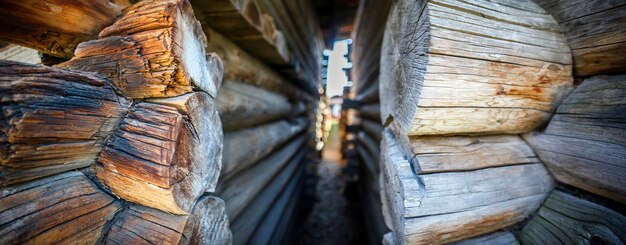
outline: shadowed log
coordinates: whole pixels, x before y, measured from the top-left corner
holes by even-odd
[[[62,0],[23,0],[19,1],[7,0],[1,0],[0,4],[2,8],[0,12],[0,39],[38,50],[58,57],[71,58],[74,54],[74,50],[79,43],[97,38],[98,33],[107,26],[113,23],[124,7],[130,6],[130,0],[96,0],[84,1]]]
[[[207,93],[197,92],[177,97],[164,99],[157,99],[137,104],[132,108],[106,146],[94,166],[98,179],[106,185],[116,195],[129,201],[176,214],[187,214],[198,197],[205,191],[213,192],[220,172],[222,150],[222,136],[221,125],[215,104]]]
[[[8,61],[0,61],[0,97],[2,101],[0,108],[2,115],[0,122],[0,186],[29,180],[87,166],[94,162],[101,150],[105,139],[115,129],[130,106],[129,102],[115,93],[114,87],[108,79],[92,73],[72,71]]]
[[[521,7],[511,7],[508,0],[489,1],[485,0],[473,0],[461,1],[443,0],[423,1],[416,3],[407,0],[394,2],[387,24],[382,52],[380,84],[382,121],[393,120],[392,124],[399,136],[430,135],[520,133],[531,131],[547,121],[562,98],[572,86],[572,68],[571,53],[557,23],[537,5],[530,0],[516,1]]]
[[[555,115],[544,132],[525,135],[525,138],[558,181],[626,204],[626,99],[626,74],[618,76],[598,76],[587,79],[571,94],[564,101],[559,107]]]
[[[199,23],[195,18],[192,8],[187,0],[149,0],[140,2],[124,10],[124,14],[112,25],[104,29],[99,35],[100,39],[82,43],[76,49],[75,58],[58,66],[73,69],[98,72],[108,76],[116,82],[126,96],[134,98],[167,97],[175,96],[190,92],[195,88],[202,90],[215,97],[221,81],[222,65],[219,57],[210,54],[207,59],[204,49],[206,45],[206,38]]]
[[[518,245],[520,244],[512,233],[507,231],[500,231],[477,237],[464,240],[457,242],[452,243],[449,245],[489,245],[493,244],[502,245]]]
[[[105,232],[106,223],[114,217],[115,213],[121,209],[121,205],[112,197],[100,190],[81,172],[69,172],[21,184],[0,188],[0,243],[5,244],[94,244],[99,241],[101,235]]]

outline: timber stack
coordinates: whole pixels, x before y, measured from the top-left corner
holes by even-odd
[[[538,1],[434,0],[414,2],[399,0],[392,5],[385,30],[380,67],[381,122],[385,122],[381,147],[381,195],[385,220],[392,231],[383,237],[386,244],[458,243],[463,244],[560,244],[593,243],[620,244],[626,240],[626,219],[624,210],[626,151],[625,81],[623,56],[616,50],[623,46],[626,27],[626,5],[619,1]]]
[[[310,53],[322,54],[316,39],[320,32],[303,22],[290,26],[291,30],[311,30],[305,38],[299,33],[284,34],[278,27],[295,24],[285,19],[289,12],[262,12],[255,1],[229,1],[146,0],[135,3],[123,0],[79,3],[63,0],[45,0],[39,9],[33,1],[1,1],[9,14],[1,16],[0,39],[7,41],[0,48],[0,89],[2,117],[0,147],[0,244],[34,243],[91,243],[208,244],[281,243],[302,213],[304,180],[315,160],[314,126],[319,62]],[[292,3],[277,1],[272,6],[293,10]],[[304,38],[312,41],[295,43]],[[254,45],[266,45],[257,50]]]
[[[384,234],[389,231],[384,222],[382,211],[382,203],[380,197],[381,188],[379,179],[380,173],[380,144],[383,128],[380,117],[379,76],[381,49],[386,19],[392,1],[384,0],[362,0],[359,4],[352,33],[352,42],[351,57],[352,63],[351,76],[354,84],[346,91],[342,108],[342,124],[345,123],[344,147],[344,157],[347,163],[344,171],[353,175],[354,184],[358,194],[358,202],[361,206],[365,228],[368,230],[366,241],[371,244],[380,244]]]

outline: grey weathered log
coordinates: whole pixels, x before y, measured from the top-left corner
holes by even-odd
[[[383,135],[381,171],[382,177],[382,192],[388,223],[392,228],[395,242],[418,244],[433,242],[442,243],[452,242],[496,231],[525,219],[537,209],[553,187],[553,181],[541,163],[533,163],[508,166],[496,166],[482,169],[422,174],[416,174],[416,161],[412,159],[409,161],[400,148],[399,144],[390,130],[386,129]]]
[[[558,181],[603,196],[622,202],[626,202],[626,100],[626,74],[617,76],[598,76],[587,79],[571,94],[564,101],[559,107],[555,115],[544,132],[525,135],[526,139]]]
[[[0,60],[7,60],[27,63],[32,64],[41,64],[41,59],[39,55],[37,50],[13,44],[8,43],[5,45],[0,44]]]
[[[224,200],[206,194],[199,198],[190,215],[183,230],[183,235],[179,244],[231,244],[233,239],[229,226],[229,219],[227,215]]]
[[[223,125],[224,131],[232,131],[248,127],[256,126],[289,116],[291,112],[292,107],[286,96],[265,90],[261,88],[246,84],[234,81],[225,81],[217,97],[217,103]]]
[[[508,231],[500,231],[485,235],[456,242],[450,244],[453,245],[489,245],[493,244],[502,245],[519,245],[520,243],[512,233]]]
[[[375,103],[380,101],[379,98],[379,91],[380,93],[379,87],[378,78],[377,81],[376,81],[371,84],[362,92],[357,94],[355,98],[355,100],[359,101],[359,102],[364,104],[369,103]]]
[[[558,1],[546,0],[537,0],[536,2],[551,14],[560,24],[566,36],[573,55],[575,75],[582,76],[597,75],[601,74],[626,72],[626,56],[622,55],[623,51],[626,47],[626,6],[622,0],[595,0],[591,1],[585,0]]]
[[[383,128],[379,121],[374,121],[364,118],[361,122],[361,128],[374,139],[379,142],[382,138],[382,134]]]
[[[283,147],[277,150],[267,157],[261,160],[252,167],[242,172],[231,179],[225,182],[217,193],[227,202],[226,211],[230,219],[234,220],[249,204],[278,174],[292,159],[302,159],[298,156],[304,154],[301,150],[305,139],[304,134],[289,142]]]
[[[259,126],[226,133],[224,136],[224,153],[222,173],[222,180],[228,180],[240,172],[249,168],[263,158],[286,142],[291,138],[304,130],[307,123],[306,118],[299,118],[292,122],[283,120]]]
[[[525,244],[592,244],[596,243],[603,244],[622,244],[626,243],[626,216],[601,205],[567,194],[561,191],[555,190],[550,195],[546,201],[531,220],[525,225],[520,234],[520,240]]]
[[[114,197],[110,196],[96,186],[81,172],[72,171],[28,182],[0,188],[0,243],[5,244],[64,244],[68,243],[89,244],[96,244],[102,235],[106,233],[108,228],[107,223],[114,218],[115,214],[122,209],[122,205]]]
[[[359,115],[362,115],[362,117],[370,119],[370,120],[379,121],[381,120],[381,109],[380,104],[366,104],[359,107]]]
[[[2,115],[0,122],[0,186],[21,182],[78,168],[86,167],[93,163],[102,149],[106,138],[112,133],[130,107],[130,102],[116,94],[116,90],[111,81],[102,76],[87,72],[79,72],[9,61],[0,61],[0,97],[2,101],[0,108]]]
[[[216,104],[206,92],[196,92],[176,97],[161,99],[153,99],[148,102],[141,102],[133,106],[109,141],[93,167],[99,180],[116,195],[126,200],[175,214],[187,214],[204,191],[214,192],[221,169],[222,147],[222,130]]]
[[[516,1],[525,8],[511,7],[508,0],[489,1],[485,0],[469,0],[465,1],[437,0],[416,2],[405,0],[394,2],[387,23],[382,52],[380,84],[382,121],[389,121],[401,137],[420,135],[484,134],[519,133],[528,132],[544,124],[549,118],[562,98],[572,86],[571,66],[571,52],[563,35],[554,19],[531,0]]]
[[[293,158],[290,162],[272,182],[260,192],[257,196],[251,203],[248,208],[243,211],[238,217],[231,222],[231,230],[234,236],[234,244],[245,244],[258,226],[264,216],[271,208],[280,196],[287,194],[297,189],[297,183],[302,179],[301,176],[304,169],[302,162],[302,156],[299,158]]]

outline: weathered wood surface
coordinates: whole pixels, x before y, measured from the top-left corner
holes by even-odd
[[[381,105],[379,104],[364,104],[366,105],[362,105],[359,109],[359,115],[361,115],[365,118],[367,118],[376,121],[380,121],[381,119]]]
[[[108,76],[121,88],[126,96],[134,98],[171,97],[190,92],[195,88],[202,90],[215,97],[221,82],[222,66],[220,58],[214,55],[206,56],[205,49],[207,41],[199,22],[195,18],[192,8],[187,0],[149,0],[140,2],[124,10],[123,15],[113,24],[100,32],[99,39],[82,43],[77,48],[75,52],[76,57],[57,66],[73,69],[98,72]]]
[[[379,102],[379,98],[380,88],[378,80],[374,82],[371,85],[355,96],[355,100],[359,101],[361,103],[377,103]]]
[[[304,130],[307,124],[306,118],[299,118],[292,122],[283,120],[255,127],[227,133],[224,136],[224,153],[222,173],[222,179],[227,180],[242,171],[251,167],[261,159],[286,142],[291,138]]]
[[[216,99],[224,131],[231,131],[259,125],[287,117],[291,114],[292,107],[287,97],[283,95],[268,91],[251,85],[233,81],[225,81]]]
[[[99,32],[104,28],[113,23],[124,7],[130,6],[130,0],[99,0],[85,1],[57,0],[27,0],[23,1],[1,0],[0,4],[2,8],[0,12],[0,39],[31,48],[59,57],[70,58],[74,55],[74,50],[79,43],[97,38]]]
[[[82,172],[68,172],[25,183],[0,188],[0,244],[95,244],[106,231],[106,225],[122,207],[120,203],[96,187]]]
[[[41,59],[39,55],[37,50],[36,50],[18,45],[7,43],[3,46],[0,42],[0,60],[5,60],[21,62],[32,64],[41,64]]]
[[[248,207],[250,203],[280,172],[284,168],[294,159],[302,159],[303,151],[301,151],[305,139],[304,136],[300,136],[286,144],[283,148],[277,150],[267,157],[263,159],[250,168],[222,184],[223,188],[217,192],[227,203],[226,207],[226,211],[229,217],[234,220],[244,209]]]
[[[528,222],[522,230],[520,236],[520,240],[525,244],[622,244],[626,243],[626,217],[621,214],[616,212],[601,205],[584,200],[557,190],[553,191],[534,217]]]
[[[359,194],[365,226],[367,230],[368,242],[377,244],[382,241],[383,235],[389,231],[389,229],[385,223],[382,211],[382,205],[380,193],[380,189],[379,172],[372,173],[366,172],[366,168],[360,168],[360,175],[358,187]],[[375,163],[379,163],[378,158]]]
[[[541,163],[522,164],[452,172],[444,172],[424,174],[417,173],[415,160],[408,161],[390,130],[385,130],[383,135],[381,173],[382,183],[381,194],[383,198],[388,224],[394,232],[394,241],[413,244],[453,242],[492,232],[524,220],[537,209],[554,185],[550,176]]]
[[[379,121],[373,121],[365,119],[364,118],[361,122],[361,128],[369,135],[375,140],[379,143],[382,138],[382,134],[383,128]]]
[[[466,137],[462,136],[450,137],[433,136],[413,138],[410,139],[410,146],[415,168],[417,173],[426,173],[449,172],[471,170],[522,164],[541,163],[531,148],[523,139],[516,135],[496,135],[494,136],[486,136]]]
[[[220,164],[222,153],[222,136],[221,125],[216,107],[209,95],[202,91],[181,96],[164,99],[157,99],[136,104],[126,116],[99,156],[98,163],[94,166],[98,179],[103,183],[116,195],[126,200],[175,214],[187,214],[200,195],[205,191],[214,192],[221,169]]]
[[[511,232],[505,231],[500,231],[485,235],[456,242],[451,243],[451,245],[493,245],[491,244],[500,245],[516,245],[520,244],[519,242]]]
[[[572,86],[571,53],[557,23],[537,5],[530,0],[524,0],[514,3],[523,7],[512,7],[510,1],[504,0],[491,1],[481,0],[454,1],[448,0],[421,1],[418,5],[409,0],[395,2],[388,18],[382,52],[380,81],[382,121],[390,120],[398,133],[403,137],[414,135],[527,133],[547,121],[562,98]]]
[[[0,126],[0,186],[29,180],[87,166],[93,163],[102,149],[106,137],[115,129],[130,106],[130,102],[117,95],[111,82],[104,77],[92,73],[71,71],[37,65],[8,61],[0,61],[0,97],[2,101],[0,108],[2,114]]]
[[[228,219],[224,210],[224,203],[221,199],[211,196],[205,195],[200,197],[189,215],[177,215],[138,205],[131,205],[117,215],[110,228],[103,242],[107,244],[229,244],[232,239],[232,235],[228,227]]]
[[[273,92],[286,95],[295,100],[305,100],[314,101],[313,97],[309,94],[298,88],[260,60],[252,56],[238,46],[227,38],[205,25],[203,26],[207,39],[207,45],[206,50],[210,52],[215,52],[223,59],[224,69],[224,80],[240,81],[266,89]]]
[[[299,189],[298,183],[302,181],[304,167],[302,163],[302,158],[298,159],[293,159],[269,185],[260,192],[252,203],[235,219],[231,223],[231,228],[234,238],[234,244],[247,244],[253,233],[259,226],[260,223],[273,206],[277,206],[277,202],[285,195],[290,196]]]
[[[585,0],[559,1],[543,0],[535,1],[551,14],[559,22],[568,40],[569,46],[572,50],[574,62],[574,73],[578,76],[585,76],[621,72],[626,72],[626,56],[622,55],[626,45],[626,2],[618,0],[595,0],[591,1]]]
[[[603,196],[626,203],[626,99],[626,74],[617,76],[598,76],[587,79],[571,94],[564,101],[559,107],[555,115],[544,132],[524,135],[527,140],[558,181]]]

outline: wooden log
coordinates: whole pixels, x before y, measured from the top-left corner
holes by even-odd
[[[0,193],[0,244],[64,244],[68,243],[95,244],[106,231],[107,224],[123,206],[112,197],[100,190],[82,173],[73,171],[7,187],[2,187]]]
[[[42,66],[9,61],[0,61],[0,97],[2,97],[0,127],[0,186],[21,182],[88,166],[93,163],[102,149],[105,139],[115,129],[130,106],[130,102],[117,95],[111,82],[103,77],[92,73],[71,71]]]
[[[380,189],[379,172],[374,173],[366,172],[365,169],[361,168],[358,188],[363,217],[366,228],[368,232],[368,242],[371,244],[377,244],[381,242],[385,233],[390,232],[385,223],[382,211],[382,205],[380,195]],[[372,178],[372,173],[373,175],[376,178]]]
[[[382,134],[383,128],[379,121],[373,121],[365,119],[361,121],[361,128],[375,140],[378,142],[380,142],[382,138]]]
[[[205,50],[216,53],[223,59],[224,67],[224,80],[240,81],[266,89],[270,91],[286,95],[295,100],[303,100],[314,101],[313,97],[295,86],[289,81],[285,79],[271,68],[258,59],[252,56],[224,36],[205,25],[203,26],[207,39],[207,46]]]
[[[587,79],[571,94],[564,101],[559,107],[555,115],[544,132],[525,135],[525,138],[558,181],[626,204],[626,138],[626,103],[624,99],[626,95],[626,74],[617,76],[598,76]]]
[[[101,30],[114,22],[123,9],[131,4],[129,0],[99,0],[78,2],[69,0],[32,0],[20,1],[2,0],[0,3],[3,7],[0,13],[0,22],[4,24],[0,25],[0,40],[5,40],[20,45],[35,49],[54,56],[67,58],[71,58],[77,45],[82,42],[95,39]]]
[[[496,232],[481,236],[464,240],[457,242],[451,243],[451,245],[488,245],[492,244],[505,245],[509,244],[510,245],[519,245],[519,242],[511,232],[505,231]]]
[[[381,59],[381,72],[380,81],[382,121],[392,121],[392,125],[400,136],[469,134],[511,134],[529,132],[547,121],[562,98],[572,86],[571,53],[557,23],[538,6],[530,0],[523,0],[516,3],[525,7],[511,7],[508,0],[487,1],[483,0],[465,0],[460,2],[449,0],[433,0],[414,4],[410,1],[398,1],[394,3],[387,24]]]
[[[117,216],[104,240],[105,243],[118,244],[228,244],[232,239],[232,235],[228,228],[228,219],[225,214],[224,209],[224,202],[218,198],[207,195],[200,197],[189,215],[177,215],[171,214],[154,209],[138,205],[131,205]]]
[[[408,161],[391,131],[386,129],[383,135],[382,152],[382,179],[387,211],[385,213],[394,233],[394,241],[413,244],[453,242],[489,233],[516,223],[525,219],[537,209],[554,185],[550,176],[541,163],[524,164],[451,172],[444,172],[424,174],[417,172],[416,160]]]
[[[376,121],[381,121],[381,105],[379,104],[365,104],[367,105],[362,105],[359,109],[359,115],[361,115],[365,118],[367,118]]]
[[[362,92],[357,94],[355,98],[358,101],[362,103],[376,103],[380,101],[379,98],[379,94],[380,90],[379,89],[379,85],[378,81],[376,81],[368,87]]]
[[[585,76],[621,72],[626,72],[626,57],[621,54],[626,46],[626,6],[623,1],[601,1],[597,0],[591,1],[559,1],[540,0],[535,1],[551,14],[559,23],[563,29],[568,40],[569,47],[571,48],[574,62],[574,74],[577,76]]]
[[[219,57],[212,55],[206,56],[204,48],[206,44],[206,38],[199,23],[195,18],[192,8],[187,0],[149,0],[140,2],[124,10],[124,14],[113,24],[100,32],[99,39],[82,43],[78,46],[75,53],[76,57],[58,66],[66,68],[98,72],[108,76],[121,88],[126,96],[133,98],[171,97],[190,92],[195,88],[202,90],[215,97],[221,82],[222,70],[222,65]]]
[[[224,131],[231,131],[259,125],[287,117],[291,114],[292,107],[286,96],[265,90],[251,85],[233,81],[226,81],[220,91],[216,99]]]
[[[553,191],[534,217],[525,225],[520,234],[520,240],[525,244],[621,244],[626,243],[626,218],[624,215],[595,203],[581,199],[557,190]]]
[[[0,60],[5,60],[21,62],[32,64],[41,64],[41,59],[37,51],[33,49],[13,44],[8,44],[2,46],[0,43]]]
[[[188,214],[201,193],[214,191],[219,174],[222,154],[222,136],[221,125],[216,107],[208,94],[201,92],[194,93],[172,98],[153,100],[136,104],[126,116],[101,153],[94,168],[98,179],[116,195],[128,201],[176,214]]]
[[[260,126],[227,133],[224,136],[224,153],[222,173],[222,179],[227,180],[234,176],[238,173],[252,166],[261,159],[286,142],[291,138],[304,130],[307,123],[306,118],[300,118],[291,123],[285,120],[280,121]]]
[[[302,202],[301,202],[303,193],[298,190],[301,190],[304,182],[303,180],[298,180],[297,185],[291,196],[287,197],[281,197],[281,200],[287,199],[289,200],[288,205],[284,207],[284,211],[278,224],[276,225],[275,232],[271,233],[271,238],[268,244],[288,244],[293,243],[288,240],[289,236],[293,236],[294,232],[298,230],[296,226],[302,223],[294,223],[297,217],[299,207],[302,207]],[[256,244],[262,244],[261,242]]]
[[[250,168],[222,184],[222,189],[217,192],[227,203],[226,210],[228,217],[234,220],[257,196],[280,172],[283,169],[294,159],[301,160],[304,154],[302,150],[305,137],[301,136],[288,143],[282,148],[276,151]]]
[[[290,162],[288,167],[282,170],[280,174],[276,177],[270,185],[265,188],[262,192],[258,194],[254,201],[231,223],[231,231],[233,232],[234,240],[233,244],[244,244],[248,243],[249,239],[262,220],[273,206],[276,206],[277,201],[281,199],[281,196],[290,196],[299,189],[298,184],[302,179],[302,174],[304,169],[301,163],[302,159],[295,159]]]

